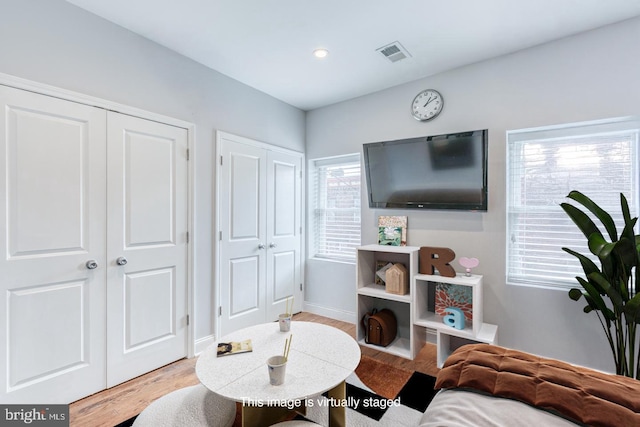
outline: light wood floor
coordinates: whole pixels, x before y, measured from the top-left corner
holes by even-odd
[[[70,427],[112,427],[138,414],[154,400],[174,390],[199,383],[195,373],[196,358],[181,360],[119,385],[70,404]],[[398,357],[370,348],[361,346],[362,354],[372,357],[400,368],[417,371],[431,375],[436,375],[438,370],[436,366],[436,349],[434,345],[427,344],[415,360],[410,360]],[[348,323],[308,313],[299,313],[294,316],[294,320],[318,322],[332,326],[345,331],[355,338],[355,325]]]

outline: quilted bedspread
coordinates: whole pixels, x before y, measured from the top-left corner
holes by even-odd
[[[640,381],[625,377],[603,373],[551,359],[546,359],[519,351],[485,344],[475,344],[461,347],[450,356],[437,376],[436,387],[445,389],[460,388],[512,399],[524,402],[558,415],[580,424],[592,426],[640,426]]]

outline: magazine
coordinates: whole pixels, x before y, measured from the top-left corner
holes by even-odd
[[[250,339],[239,342],[218,343],[217,350],[217,357],[223,356],[241,353],[248,352],[252,352],[252,343]]]

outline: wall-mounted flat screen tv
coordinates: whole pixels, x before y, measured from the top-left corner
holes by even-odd
[[[368,192],[369,208],[406,208],[487,211],[487,162],[488,130],[480,130],[363,144],[364,162]]]

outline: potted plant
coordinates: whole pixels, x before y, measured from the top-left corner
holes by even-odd
[[[612,217],[589,198],[578,191],[571,191],[567,197],[573,200],[590,212],[600,221],[609,238],[609,242],[585,211],[569,203],[561,203],[562,208],[587,238],[590,252],[598,257],[600,267],[586,256],[563,246],[563,250],[578,258],[584,271],[585,277],[576,277],[582,289],[574,288],[569,291],[569,297],[576,301],[584,298],[588,304],[583,308],[585,313],[596,313],[606,335],[612,351],[617,374],[640,379],[640,359],[638,353],[638,331],[637,326],[640,322],[640,236],[633,233],[638,218],[631,218],[626,198],[620,193],[621,206],[624,222],[624,228],[619,236]]]

